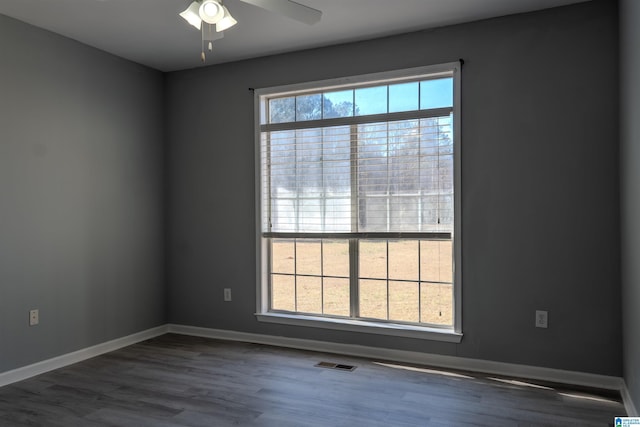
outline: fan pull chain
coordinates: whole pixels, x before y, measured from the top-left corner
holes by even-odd
[[[201,29],[202,43],[201,47],[202,47],[201,55],[201,59],[204,64],[206,62],[206,58],[204,45],[205,39],[204,41],[205,36],[204,31],[205,31],[204,24],[203,24]]]
[[[201,59],[203,63],[206,62],[205,43],[206,42],[207,42],[206,49],[210,52],[212,52],[213,48],[213,44],[212,42],[213,38],[212,29],[212,25],[210,24],[207,25],[208,29],[208,41],[205,37],[205,24],[203,23],[201,28],[202,44]]]

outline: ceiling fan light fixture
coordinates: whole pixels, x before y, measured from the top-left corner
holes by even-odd
[[[223,5],[222,7],[224,12],[224,16],[223,17],[216,25],[216,32],[221,32],[232,27],[237,24],[237,22],[231,15],[227,8]]]
[[[223,3],[224,0],[192,0],[188,8],[178,14],[191,25],[201,32],[202,40],[202,45],[201,58],[204,63],[206,59],[205,52],[205,44],[211,52],[212,48],[212,42],[223,37],[223,31],[236,25],[237,22]],[[238,0],[270,11],[276,12],[289,18],[311,25],[319,21],[322,15],[322,12],[292,0]],[[215,25],[215,33],[213,30],[212,25]],[[208,26],[202,24],[208,24]]]
[[[222,5],[218,1],[214,0],[204,0],[199,8],[199,13],[201,20],[209,24],[216,24],[224,17],[225,13]]]
[[[193,1],[188,8],[179,14],[182,18],[186,20],[189,24],[200,30],[202,21],[199,14],[200,4],[198,1]]]

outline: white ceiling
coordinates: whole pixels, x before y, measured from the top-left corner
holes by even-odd
[[[586,0],[297,0],[298,2],[322,11],[323,15],[321,22],[311,26],[300,23],[237,0],[226,0],[225,4],[239,23],[225,32],[224,39],[214,42],[214,52],[207,57],[207,64],[212,64],[378,37],[453,24],[577,3]],[[0,0],[0,13],[54,32],[130,60],[164,71],[180,70],[200,66],[201,38],[199,31],[187,24],[178,14],[190,4],[191,0]]]

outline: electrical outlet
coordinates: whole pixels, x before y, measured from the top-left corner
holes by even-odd
[[[225,288],[224,291],[224,301],[231,301],[232,299],[231,293],[231,289],[229,288]]]
[[[33,309],[35,310],[30,310],[29,315],[29,325],[31,326],[35,326],[39,324],[39,310],[37,309]]]
[[[536,315],[535,326],[539,328],[547,328],[548,326],[548,312],[546,311],[536,310]]]

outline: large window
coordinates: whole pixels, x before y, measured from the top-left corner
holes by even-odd
[[[259,239],[258,315],[261,320],[416,336],[431,336],[452,340],[460,339],[460,322],[459,221],[459,154],[458,131],[459,65],[455,63],[325,82],[256,90],[257,134],[259,157],[258,171]]]

